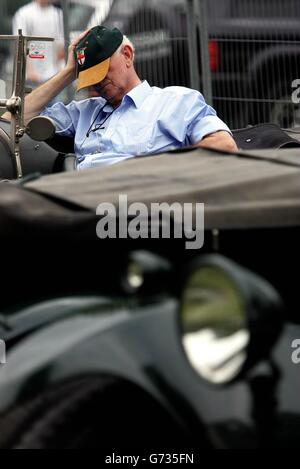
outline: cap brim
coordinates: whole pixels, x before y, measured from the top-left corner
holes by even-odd
[[[110,57],[104,61],[90,68],[79,73],[77,84],[77,92],[84,88],[86,88],[95,85],[103,80],[106,76],[108,72],[110,64]]]

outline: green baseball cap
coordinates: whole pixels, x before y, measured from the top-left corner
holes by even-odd
[[[116,51],[123,42],[123,34],[116,28],[112,29],[102,26],[97,26],[92,28],[86,36],[80,41],[75,50],[75,56],[77,63],[77,74],[78,76],[77,91],[96,84],[102,81],[108,73],[110,62],[110,58]]]

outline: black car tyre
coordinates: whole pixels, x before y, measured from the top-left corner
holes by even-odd
[[[74,449],[140,447],[145,449],[162,445],[164,449],[175,444],[185,447],[190,439],[185,431],[155,399],[136,385],[121,378],[110,376],[98,376],[79,379],[61,384],[8,413],[0,419],[0,448],[5,449]]]

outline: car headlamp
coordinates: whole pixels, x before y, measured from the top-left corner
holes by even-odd
[[[268,356],[274,343],[278,337],[282,323],[282,302],[277,292],[268,282],[224,257],[217,255],[199,257],[191,266],[187,274],[182,296],[182,302],[180,318],[183,348],[190,364],[202,378],[213,384],[224,384],[232,382],[240,377],[260,360]]]
[[[261,361],[270,357],[271,351],[280,334],[283,323],[283,306],[281,298],[273,286],[266,280],[251,271],[220,255],[215,254],[199,256],[191,263],[183,273],[178,273],[172,263],[158,255],[145,251],[135,251],[130,254],[122,283],[125,291],[145,302],[157,300],[166,295],[180,298],[179,316],[181,345],[189,363],[198,375],[210,383],[225,385],[244,377],[247,372]]]

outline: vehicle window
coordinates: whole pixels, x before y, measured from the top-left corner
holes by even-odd
[[[94,7],[89,5],[77,4],[72,3],[70,6],[69,27],[70,31],[83,31],[86,27],[95,11]]]
[[[296,12],[299,11],[299,0],[232,0],[231,5],[232,17],[248,17],[264,18],[268,17],[270,18],[295,17]]]

